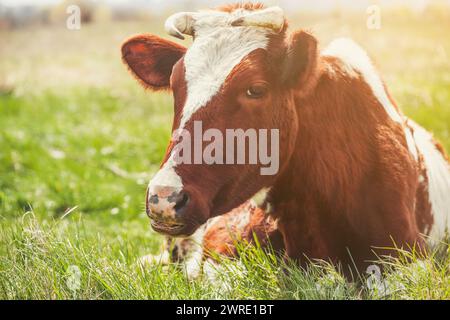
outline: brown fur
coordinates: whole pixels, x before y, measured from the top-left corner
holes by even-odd
[[[172,68],[175,62],[179,60],[184,55],[186,48],[171,41],[165,40],[150,34],[144,34],[131,37],[122,45],[122,59],[132,75],[140,82],[142,86],[148,89],[157,90],[168,89],[170,84],[169,79]]]
[[[218,94],[192,116],[185,129],[192,131],[194,121],[202,120],[204,130],[215,128],[223,131],[228,128],[280,129],[280,172],[274,176],[261,176],[257,165],[218,166],[178,165],[176,169],[183,181],[185,191],[192,196],[184,214],[189,224],[183,232],[191,233],[212,217],[225,214],[245,202],[263,187],[272,187],[267,200],[273,208],[272,215],[277,221],[287,255],[303,264],[310,258],[328,260],[362,268],[378,254],[393,254],[391,250],[380,249],[396,245],[407,249],[417,245],[423,247],[424,241],[420,234],[428,232],[432,222],[425,181],[419,186],[418,178],[424,166],[415,162],[408,150],[402,124],[393,123],[363,78],[349,76],[341,61],[335,58],[318,56],[316,38],[305,31],[297,31],[288,39],[284,31],[270,39],[268,50],[256,50],[243,60],[231,73]],[[178,127],[186,96],[183,58],[173,68],[172,77],[175,105],[174,129]],[[224,254],[235,254],[230,237],[224,234],[227,219],[224,215],[222,222],[205,239],[208,249]],[[269,93],[258,100],[246,98],[246,91],[253,83],[265,83]],[[231,11],[242,6],[250,9],[261,7],[246,4],[225,7],[221,10]],[[266,229],[263,220],[258,220],[253,229]],[[139,61],[137,67],[148,65]]]
[[[212,258],[217,254],[225,256],[234,257],[238,256],[238,252],[236,248],[236,241],[244,241],[250,244],[255,243],[255,237],[262,249],[270,247],[276,252],[280,252],[284,247],[281,235],[276,227],[275,221],[269,216],[267,216],[263,210],[248,202],[243,205],[220,217],[212,225],[208,227],[204,237],[204,242],[205,258],[209,257]],[[249,222],[245,222],[247,211],[250,217]]]
[[[414,204],[418,178],[414,161],[409,154],[401,127],[390,120],[380,104],[372,95],[370,88],[361,79],[352,79],[347,76],[337,60],[328,58],[322,62],[333,65],[333,74],[323,73],[313,94],[308,98],[299,100],[298,118],[299,126],[297,142],[291,165],[278,180],[271,195],[276,215],[280,218],[279,227],[285,238],[286,249],[289,256],[304,261],[305,257],[351,263],[348,250],[359,267],[367,260],[376,258],[371,252],[374,247],[393,247],[392,239],[400,246],[411,245],[423,242],[419,236],[419,228],[415,220]],[[379,250],[378,254],[388,254],[388,251]]]

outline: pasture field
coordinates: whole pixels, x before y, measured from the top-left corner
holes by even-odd
[[[137,262],[141,256],[159,251],[163,238],[150,230],[143,203],[146,185],[159,166],[170,134],[172,115],[172,99],[169,94],[145,92],[129,74],[121,62],[119,47],[124,39],[136,33],[148,32],[161,33],[162,20],[84,25],[80,31],[69,31],[62,26],[38,27],[9,31],[0,31],[0,299],[204,299],[208,298],[281,299],[450,299],[450,246],[445,241],[426,257],[404,253],[401,259],[381,262],[387,267],[382,280],[389,288],[387,294],[381,286],[367,286],[364,277],[359,283],[346,281],[332,266],[318,262],[308,270],[300,270],[254,248],[241,247],[242,255],[240,261],[225,261],[222,274],[229,285],[226,289],[202,279],[188,281],[179,267],[143,266]],[[349,16],[338,14],[324,16],[303,14],[291,15],[292,27],[306,27],[314,32],[323,46],[337,36],[350,36],[363,45],[374,58],[398,104],[406,114],[434,133],[450,152],[450,39],[446,30],[450,30],[450,13],[441,11],[421,16],[399,11],[383,13],[382,30],[367,30],[365,13]],[[80,287],[70,286],[76,279],[80,279]]]

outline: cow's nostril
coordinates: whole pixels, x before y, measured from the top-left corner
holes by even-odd
[[[189,197],[187,193],[183,191],[181,191],[181,192],[177,194],[175,201],[176,204],[175,204],[174,208],[176,212],[177,212],[187,205],[188,201],[189,201]]]
[[[148,202],[152,204],[158,204],[159,200],[158,196],[156,195],[152,195],[148,198]]]

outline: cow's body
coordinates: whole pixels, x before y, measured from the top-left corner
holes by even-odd
[[[302,119],[295,152],[289,169],[272,189],[270,200],[275,209],[273,213],[279,220],[279,227],[285,238],[286,250],[290,257],[301,258],[304,254],[310,258],[327,259],[351,263],[350,258],[360,264],[375,258],[371,250],[377,248],[390,248],[396,245],[404,247],[422,246],[425,235],[441,240],[450,222],[450,169],[443,150],[424,129],[406,118],[397,107],[387,91],[366,53],[350,39],[338,39],[322,52],[321,61],[324,71],[313,94],[300,103],[298,118]],[[393,250],[373,250],[380,254],[391,254]]]
[[[170,20],[170,34],[180,34],[178,27],[195,36],[192,48],[186,49],[153,36],[133,38],[123,46],[124,57],[134,73],[148,86],[157,89],[168,85],[165,70],[172,66],[170,87],[175,91],[175,113],[174,128],[192,129],[194,120],[202,120],[205,127],[223,130],[229,126],[235,127],[280,128],[280,171],[273,177],[260,177],[251,165],[238,168],[176,164],[174,160],[174,140],[170,145],[162,167],[150,184],[147,205],[155,230],[176,236],[191,234],[209,218],[223,214],[238,206],[262,189],[269,190],[261,208],[276,221],[288,256],[303,263],[308,259],[321,259],[363,266],[377,254],[393,254],[392,250],[376,249],[396,246],[424,248],[426,235],[439,240],[450,226],[450,171],[448,161],[442,149],[425,130],[405,117],[396,105],[364,50],[349,39],[338,39],[319,54],[316,39],[303,31],[295,32],[291,38],[285,37],[286,23],[280,25],[280,9],[264,10],[259,6],[244,5],[231,7],[214,13],[188,14]],[[151,52],[155,47],[170,53],[169,57],[155,64],[141,59],[158,60],[159,56]],[[154,71],[154,65],[169,64],[160,70]],[[221,237],[215,230],[209,238]]]

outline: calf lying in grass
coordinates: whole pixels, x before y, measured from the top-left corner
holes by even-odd
[[[170,35],[183,39],[185,34],[193,37],[193,43],[189,48],[153,35],[139,35],[128,40],[122,47],[123,60],[144,86],[153,90],[168,89],[173,90],[175,107],[173,133],[162,166],[150,183],[147,191],[146,206],[154,230],[170,236],[185,237],[192,235],[211,218],[226,214],[263,190],[268,190],[264,203],[265,212],[275,220],[287,256],[302,265],[310,263],[305,257],[341,263],[363,271],[377,256],[394,254],[389,248],[396,244],[401,248],[427,250],[426,235],[437,241],[444,236],[450,225],[450,167],[443,149],[427,131],[404,116],[392,98],[368,55],[360,46],[348,39],[336,39],[323,51],[319,51],[317,38],[302,30],[287,35],[287,22],[280,7],[265,8],[257,4],[239,4],[205,12],[184,12],[173,15],[166,21],[166,29]],[[214,136],[223,136],[230,129],[267,131],[278,130],[277,141],[269,149],[279,155],[279,165],[274,172],[264,171],[264,163],[224,163],[220,157],[209,163],[190,159],[191,150],[206,143],[195,139],[196,128],[199,124],[212,135],[206,150],[214,149],[216,154],[237,154],[216,146]],[[218,230],[212,227],[208,233],[220,239]],[[194,137],[185,149],[185,136]],[[204,235],[202,245],[208,244]]]

